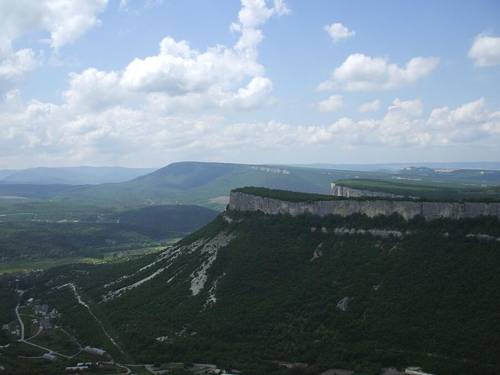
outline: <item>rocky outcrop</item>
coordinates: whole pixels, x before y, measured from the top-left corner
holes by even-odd
[[[500,203],[494,202],[490,203],[474,202],[428,202],[405,200],[378,199],[366,200],[345,199],[307,202],[291,202],[234,191],[230,193],[229,210],[242,211],[260,211],[266,214],[288,214],[294,216],[305,214],[309,214],[321,216],[334,215],[347,216],[355,214],[364,214],[370,217],[382,215],[388,216],[393,214],[397,214],[408,220],[421,215],[428,220],[443,218],[457,219],[466,218],[474,218],[482,216],[492,216],[500,218]]]
[[[331,182],[331,193],[333,196],[349,198],[364,197],[370,197],[393,198],[402,198],[405,196],[390,193],[373,191],[367,190],[357,189],[336,184]]]

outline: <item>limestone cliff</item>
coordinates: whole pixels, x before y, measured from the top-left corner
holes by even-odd
[[[321,216],[332,215],[348,216],[355,214],[364,214],[370,217],[381,215],[387,215],[398,214],[407,220],[420,215],[429,220],[441,218],[459,219],[464,218],[473,218],[481,216],[492,216],[500,218],[500,203],[494,202],[489,203],[475,202],[429,202],[405,200],[376,199],[368,200],[345,199],[305,202],[292,202],[234,191],[230,193],[229,210],[244,211],[260,211],[266,214],[288,214],[294,216],[302,214],[309,214]]]
[[[333,196],[349,198],[364,197],[370,197],[393,198],[402,198],[405,196],[390,193],[373,191],[353,188],[341,185],[335,183],[331,183],[331,193]]]

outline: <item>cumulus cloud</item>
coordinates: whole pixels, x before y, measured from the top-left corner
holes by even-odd
[[[287,13],[288,9],[283,1],[267,2],[263,0],[242,0],[242,6],[238,16],[238,20],[231,28],[242,35],[233,47],[218,45],[200,51],[191,47],[188,41],[175,39],[167,36],[160,42],[159,52],[155,55],[134,59],[121,70],[106,72],[91,68],[79,73],[72,74],[69,88],[65,93],[65,98],[69,106],[86,110],[101,110],[106,107],[129,105],[134,102],[161,108],[165,111],[178,111],[183,108],[189,110],[215,108],[241,110],[246,110],[263,106],[271,102],[272,82],[265,74],[265,69],[258,61],[257,47],[262,39],[262,26],[269,18]]]
[[[324,26],[324,29],[328,34],[334,43],[355,36],[355,31],[349,29],[341,23],[332,23],[334,24]]]
[[[0,102],[0,156],[5,163],[14,162],[20,151],[35,163],[45,164],[78,163],[90,160],[99,163],[114,162],[119,154],[139,160],[163,160],[168,149],[180,156],[184,152],[192,154],[198,150],[218,150],[236,147],[243,142],[236,137],[242,132],[238,126],[227,125],[221,113],[251,109],[272,103],[272,82],[265,74],[265,69],[258,61],[257,47],[261,39],[247,40],[249,34],[256,33],[262,36],[261,27],[269,18],[287,13],[288,9],[283,1],[243,0],[237,23],[240,37],[233,47],[217,45],[202,51],[192,48],[189,42],[166,37],[160,42],[158,54],[133,60],[121,69],[113,71],[103,71],[92,67],[69,75],[69,83],[60,104],[31,101],[23,104],[18,91],[9,91]],[[16,63],[9,67],[0,65],[0,75],[17,75],[23,64]],[[130,164],[130,160],[123,159],[121,163]]]
[[[485,67],[489,66],[500,65],[500,37],[491,36],[487,35],[477,35],[467,55],[472,59],[473,59],[476,66]]]
[[[0,36],[1,46],[10,48],[13,41],[28,32],[39,31],[50,33],[50,44],[53,48],[57,49],[67,44],[72,43],[90,29],[100,23],[96,15],[103,11],[107,4],[107,0],[60,0],[56,1],[48,0],[40,0],[36,1],[24,0],[8,1],[10,0],[0,0],[0,23],[2,26],[2,35]]]
[[[358,108],[359,112],[364,113],[371,112],[375,112],[379,110],[380,106],[381,105],[380,100],[376,99],[375,100],[361,104]]]
[[[334,95],[318,103],[318,109],[322,112],[332,112],[340,110],[343,106],[343,97],[340,95]]]
[[[33,69],[37,64],[35,53],[30,49],[22,49],[15,52],[9,53],[5,55],[3,59],[0,57],[0,82],[3,80],[11,80],[21,76],[25,73]]]
[[[53,49],[57,50],[66,45],[74,42],[90,29],[99,24],[97,14],[104,10],[107,4],[107,0],[39,0],[35,1],[25,0],[0,0],[0,88],[10,82],[22,76],[27,72],[33,69],[39,64],[36,53],[30,48],[15,50],[13,46],[14,42],[26,34],[36,32],[49,33],[48,42]]]
[[[122,78],[122,84],[126,89],[148,92],[164,92],[174,96],[194,92],[205,92],[215,85],[226,87],[240,83],[246,78],[258,76],[264,74],[264,69],[256,60],[240,54],[232,49],[221,46],[214,47],[202,52],[192,49],[186,41],[176,41],[172,38],[166,36],[160,44],[160,54],[142,59],[135,59],[125,68]]]
[[[89,68],[78,74],[74,73],[70,75],[69,87],[64,93],[65,104],[70,107],[72,111],[79,112],[84,112],[95,111],[121,103],[129,96],[127,92],[121,88],[120,82],[121,78],[120,73],[112,71],[108,72],[100,71],[94,68]]]
[[[259,28],[273,16],[281,16],[289,13],[289,9],[284,0],[274,0],[273,4],[269,5],[267,0],[241,0],[242,7],[241,8],[238,15],[238,21],[231,24],[230,29],[235,32],[240,32],[241,35],[235,47],[236,50],[243,52],[250,56],[255,55],[257,47],[263,39],[263,34],[261,29]]]
[[[416,57],[411,59],[403,66],[391,63],[386,58],[365,56],[367,55],[357,53],[351,55],[338,67],[333,72],[330,78],[319,85],[319,90],[330,90],[336,88],[340,88],[350,91],[362,91],[383,90],[392,89],[411,84],[424,77],[429,75],[438,65],[440,59],[433,57]]]
[[[5,101],[0,112],[0,157],[4,163],[15,162],[20,153],[40,164],[106,163],[112,162],[122,164],[155,163],[159,160],[191,158],[201,155],[205,158],[223,155],[232,158],[243,154],[250,155],[273,151],[295,153],[299,150],[322,147],[331,148],[381,147],[386,146],[405,148],[414,147],[421,148],[446,145],[483,144],[488,140],[494,145],[500,140],[500,110],[491,111],[483,98],[452,108],[444,107],[432,109],[429,116],[424,116],[422,103],[418,100],[407,100],[395,99],[382,116],[357,120],[346,117],[325,125],[295,125],[274,121],[252,122],[230,122],[219,116],[192,116],[167,114],[157,107],[133,107],[116,106],[93,112],[77,112],[66,103],[58,105],[36,101],[20,104],[14,91],[9,101]]]
[[[247,86],[241,88],[234,94],[230,96],[227,100],[223,100],[221,104],[224,106],[228,105],[231,107],[242,109],[250,109],[262,106],[268,103],[269,96],[272,90],[273,85],[271,80],[265,77],[258,76],[253,78],[248,84]]]
[[[422,114],[423,108],[422,102],[418,99],[404,101],[397,98],[391,103],[393,104],[389,107],[389,111],[402,111],[410,115],[414,116],[418,116]]]
[[[202,158],[237,159],[239,155],[259,155],[265,152],[275,155],[285,152],[296,154],[298,150],[325,148],[334,149],[367,145],[373,146],[422,147],[471,143],[486,139],[494,142],[500,139],[500,110],[491,111],[483,98],[454,108],[434,108],[426,117],[421,100],[395,99],[383,114],[359,120],[343,117],[332,123],[297,125],[274,121],[234,121],[233,111],[254,109],[272,103],[273,83],[258,58],[258,47],[263,38],[262,27],[271,18],[287,13],[288,9],[283,1],[243,0],[237,21],[230,28],[240,36],[233,46],[218,45],[201,50],[193,48],[189,42],[166,37],[159,43],[158,51],[150,56],[135,58],[120,69],[107,71],[91,68],[71,74],[60,104],[35,101],[22,102],[18,90],[7,91],[0,101],[0,159],[4,165],[17,165],[20,152],[34,164],[80,164],[84,163],[138,165],[155,164],[159,161]],[[352,54],[332,75],[329,84],[347,90],[387,89],[412,83],[434,70],[437,60],[416,57],[403,66],[390,63],[385,59]],[[318,104],[320,110],[329,111],[340,110],[343,96],[333,95]],[[13,67],[23,70],[23,64],[18,62],[5,69],[0,63],[0,74],[12,77],[20,74]],[[360,111],[366,113],[380,109],[380,101],[374,100],[361,106]],[[26,67],[31,59],[25,57]]]

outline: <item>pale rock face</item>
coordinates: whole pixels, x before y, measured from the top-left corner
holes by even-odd
[[[348,310],[349,306],[350,301],[351,303],[352,298],[348,297],[344,297],[337,303],[336,308],[344,312]]]
[[[310,262],[312,262],[319,258],[323,256],[323,253],[322,249],[323,243],[320,243],[314,251],[312,258],[311,257]]]
[[[193,296],[198,295],[205,286],[208,277],[207,273],[210,268],[215,261],[217,257],[218,251],[222,248],[228,245],[233,238],[232,234],[220,233],[209,241],[205,243],[203,247],[200,251],[200,255],[204,258],[203,262],[200,267],[191,274],[191,284],[190,289]]]
[[[240,211],[259,211],[270,215],[287,214],[293,216],[304,214],[310,214],[320,216],[339,215],[344,217],[355,214],[364,214],[372,218],[380,215],[387,216],[398,214],[408,220],[420,215],[427,220],[442,218],[456,219],[467,218],[473,218],[483,216],[492,216],[500,218],[500,203],[496,202],[487,203],[475,202],[427,202],[380,199],[366,200],[353,200],[347,199],[326,201],[304,202],[289,202],[276,199],[257,196],[240,192],[230,192],[229,210]]]
[[[341,185],[337,185],[333,182],[331,185],[331,194],[334,196],[349,198],[362,197],[372,197],[395,198],[402,198],[405,196],[390,193],[378,192],[347,187]]]

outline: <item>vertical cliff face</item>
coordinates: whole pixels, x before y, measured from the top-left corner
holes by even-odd
[[[372,191],[352,188],[332,183],[331,182],[331,194],[334,196],[347,198],[366,197],[394,198],[402,198],[405,196],[389,193]]]
[[[441,218],[459,219],[464,218],[472,218],[482,216],[492,216],[500,218],[500,203],[462,202],[424,202],[381,199],[365,200],[353,200],[349,199],[307,202],[292,202],[234,191],[230,195],[229,209],[237,211],[259,211],[269,215],[286,214],[294,216],[302,214],[309,214],[321,216],[332,215],[348,216],[355,214],[364,214],[370,217],[382,215],[388,216],[394,214],[398,214],[407,220],[420,215],[429,220]]]

